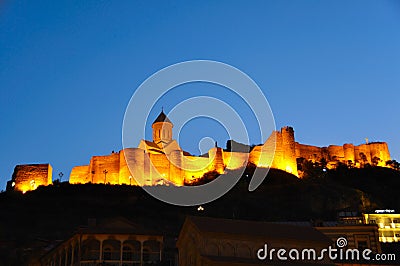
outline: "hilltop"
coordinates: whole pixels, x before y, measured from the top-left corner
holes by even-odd
[[[124,185],[112,185],[92,184],[72,185],[68,183],[58,183],[48,186],[42,186],[25,194],[14,191],[0,193],[0,239],[9,246],[15,246],[16,254],[3,249],[0,256],[24,257],[19,253],[24,246],[32,246],[32,242],[38,241],[47,242],[66,238],[81,225],[86,225],[89,218],[101,218],[122,216],[146,225],[166,235],[177,236],[186,215],[201,215],[214,217],[270,221],[297,221],[336,220],[338,211],[349,210],[360,212],[368,212],[378,208],[400,209],[400,201],[397,190],[400,185],[400,172],[388,168],[370,167],[361,169],[342,166],[335,170],[321,171],[315,170],[314,174],[305,179],[300,179],[284,171],[272,169],[261,186],[252,192],[248,191],[248,180],[244,176],[233,189],[216,201],[203,205],[204,211],[198,211],[196,207],[180,207],[161,202],[151,197],[140,187]],[[248,168],[247,173],[252,171]]]

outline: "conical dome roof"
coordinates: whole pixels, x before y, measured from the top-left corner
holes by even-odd
[[[172,123],[163,111],[163,109],[160,114],[158,116],[153,123],[154,124],[160,122],[167,122],[172,124]]]

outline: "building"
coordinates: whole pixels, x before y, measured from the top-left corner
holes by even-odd
[[[216,172],[221,174],[227,169],[236,169],[246,166],[246,162],[249,157],[249,153],[229,152],[225,152],[219,147],[215,147],[209,150],[208,154],[204,156],[193,156],[189,153],[181,149],[177,141],[173,139],[172,129],[174,125],[162,111],[152,124],[153,134],[153,141],[141,140],[137,148],[127,148],[117,153],[105,156],[93,156],[89,165],[74,167],[71,172],[70,179],[70,183],[100,183],[121,184],[144,185],[171,184],[179,186],[196,181],[208,172]]]
[[[363,250],[367,248],[370,249],[374,254],[382,252],[379,240],[377,227],[374,225],[335,225],[333,226],[324,226],[314,227],[316,229],[334,241],[343,236],[347,241],[347,248],[354,249]]]
[[[97,225],[95,219],[90,220],[88,227],[80,229],[68,239],[60,243],[54,247],[49,247],[49,251],[41,258],[38,265],[49,266],[76,266],[115,265],[135,266],[156,265],[162,261],[163,257],[163,236],[150,230],[146,229],[141,226],[123,218],[116,218],[105,220]]]
[[[345,238],[347,242],[346,248],[363,250],[367,248],[371,250],[374,254],[382,252],[381,247],[379,240],[378,226],[372,224],[368,225],[361,223],[355,223],[352,222],[344,225],[342,221],[324,221],[310,222],[304,221],[306,222],[279,222],[279,224],[284,224],[300,226],[305,227],[312,227],[319,231],[332,240],[332,243],[335,243],[338,238]]]
[[[336,240],[340,238],[346,238],[344,250],[351,249],[357,249],[361,252],[368,248],[375,254],[382,252],[378,237],[377,227],[373,225],[339,225],[333,222],[326,222],[315,228],[310,222],[284,222],[278,223],[220,219],[204,217],[188,217],[181,230],[177,243],[179,254],[179,265],[185,266],[208,265],[212,266],[217,265],[308,265],[370,265],[362,261],[330,261],[328,256],[322,260],[291,260],[279,261],[277,257],[269,258],[263,261],[257,255],[260,248],[267,244],[268,250],[275,249],[276,253],[281,247],[288,252],[292,249],[303,250],[314,249],[317,254],[321,254],[321,250],[329,247],[338,248]]]
[[[188,217],[185,222],[178,237],[177,245],[179,252],[179,266],[189,266],[206,265],[210,266],[223,265],[290,265],[312,265],[316,264],[331,265],[335,265],[326,260],[314,262],[312,261],[283,261],[271,260],[261,261],[257,256],[258,250],[268,244],[269,249],[275,248],[277,250],[281,248],[290,249],[294,248],[300,250],[307,248],[312,248],[319,251],[331,245],[332,241],[322,233],[312,227],[295,225],[239,220],[220,219],[204,217]]]
[[[50,164],[29,164],[25,165],[17,165],[14,170],[11,180],[7,182],[7,190],[11,190],[13,189],[24,193],[28,191],[35,190],[39,186],[46,186],[52,184],[52,168]]]
[[[379,242],[400,242],[400,214],[394,212],[394,210],[378,210],[374,213],[368,214],[364,214],[364,219],[366,224],[370,224],[374,225],[378,227],[379,237]]]
[[[227,170],[235,170],[245,167],[250,163],[259,167],[280,169],[298,176],[302,171],[298,171],[297,162],[300,159],[316,162],[324,160],[328,167],[334,167],[339,163],[344,163],[356,167],[361,167],[366,164],[385,166],[386,162],[390,160],[390,156],[387,144],[383,142],[368,143],[357,146],[350,144],[339,146],[331,145],[327,147],[319,147],[301,144],[295,141],[294,131],[292,127],[284,127],[279,131],[274,131],[264,144],[256,146],[251,149],[246,145],[231,141],[228,150],[216,146],[209,150],[207,154],[200,156],[194,156],[181,149],[177,141],[173,139],[173,124],[163,111],[162,111],[152,124],[153,141],[141,140],[137,148],[126,148],[118,152],[113,152],[109,155],[93,156],[88,165],[74,167],[70,173],[69,182],[73,184],[84,183],[122,184],[148,186],[163,184],[169,184],[179,186],[196,182],[209,172],[220,174]],[[19,166],[14,170],[13,179],[15,189],[23,191],[35,188],[39,185],[46,185],[51,183],[42,172],[42,165],[31,166]],[[36,170],[25,170],[37,167],[38,174],[32,175]],[[47,173],[51,175],[51,169]]]

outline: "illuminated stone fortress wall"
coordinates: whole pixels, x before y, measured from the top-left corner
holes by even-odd
[[[390,155],[387,143],[383,142],[376,142],[364,144],[357,146],[350,144],[345,144],[342,146],[331,145],[327,147],[319,147],[301,144],[296,142],[295,147],[297,158],[302,158],[316,162],[318,162],[324,159],[328,162],[328,166],[334,167],[337,162],[343,162],[341,163],[351,164],[356,167],[359,167],[366,164],[381,166],[386,166],[386,162],[390,160]]]
[[[71,184],[97,183],[112,184],[145,185],[170,184],[179,186],[196,181],[208,172],[215,171],[221,174],[228,170],[234,170],[245,167],[249,162],[259,167],[280,169],[298,176],[297,162],[299,158],[319,163],[323,158],[327,163],[327,168],[334,168],[339,162],[351,165],[355,167],[361,167],[367,163],[386,167],[386,161],[391,160],[387,144],[383,142],[368,143],[357,146],[350,144],[339,146],[331,145],[327,147],[320,147],[301,144],[295,141],[294,131],[292,127],[284,127],[279,131],[274,131],[264,144],[256,146],[250,150],[248,146],[242,144],[234,145],[225,150],[216,146],[209,150],[207,154],[200,156],[194,156],[182,150],[172,134],[173,124],[162,111],[152,124],[153,134],[153,141],[141,140],[137,148],[128,148],[102,156],[92,156],[89,165],[77,166],[72,169],[69,180]],[[51,184],[51,168],[50,164],[45,172],[44,165],[17,166],[14,171],[12,184],[16,190],[25,191],[34,189],[38,186]]]
[[[39,186],[52,184],[52,168],[50,164],[28,164],[26,165],[17,165],[14,169],[13,175],[11,180],[7,182],[7,189],[17,190],[24,193],[28,191],[35,190]]]
[[[162,111],[153,124],[153,141],[142,140],[137,148],[130,148],[105,156],[93,156],[89,165],[73,167],[70,177],[70,183],[108,183],[113,184],[152,185],[165,183],[164,179],[176,185],[182,185],[186,182],[189,183],[201,177],[209,171],[216,171],[221,174],[226,170],[234,170],[246,166],[247,161],[259,167],[270,167],[283,170],[298,176],[297,163],[298,158],[314,161],[319,161],[324,158],[328,163],[328,167],[333,167],[339,162],[348,164],[350,162],[356,167],[366,163],[372,164],[375,157],[378,161],[377,165],[384,166],[386,161],[391,160],[387,144],[382,142],[358,145],[348,144],[340,146],[319,147],[301,144],[295,141],[294,130],[290,127],[284,127],[279,131],[274,131],[264,144],[254,147],[250,152],[242,151],[235,151],[234,147],[228,151],[218,147],[210,149],[207,156],[193,156],[181,149],[176,141],[172,137],[173,124]],[[127,165],[126,159],[133,164],[130,170]],[[275,154],[271,152],[275,149]]]

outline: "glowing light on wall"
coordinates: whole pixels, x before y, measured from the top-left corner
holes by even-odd
[[[293,171],[292,167],[288,165],[287,167],[286,165],[286,172],[291,173],[293,173]]]

